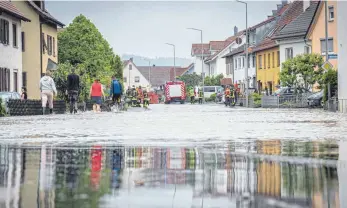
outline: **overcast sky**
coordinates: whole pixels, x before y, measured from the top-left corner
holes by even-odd
[[[79,14],[83,14],[93,22],[113,48],[115,52],[120,55],[126,53],[139,55],[153,58],[156,57],[173,57],[172,47],[164,44],[168,42],[176,45],[176,57],[190,58],[191,43],[200,43],[200,33],[196,31],[187,30],[186,27],[195,27],[203,30],[203,39],[205,43],[211,40],[223,40],[232,35],[235,24],[240,29],[245,28],[245,5],[234,1],[222,2],[218,1],[214,2],[208,2],[204,1],[200,2],[195,1],[191,2],[163,1],[136,2],[128,1],[46,1],[47,10],[58,19],[67,25],[72,22],[73,18]],[[253,1],[248,3],[248,26],[256,24],[266,19],[272,12],[280,1]]]

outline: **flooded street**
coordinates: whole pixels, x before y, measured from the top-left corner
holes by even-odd
[[[0,208],[30,208],[34,207],[47,208],[112,208],[116,207],[149,208],[196,208],[200,207],[209,208],[250,208],[287,207],[342,208],[347,206],[347,119],[345,115],[305,109],[261,109],[227,108],[221,105],[176,105],[152,105],[150,110],[132,109],[124,113],[102,113],[96,115],[88,112],[76,115],[62,115],[0,118]]]

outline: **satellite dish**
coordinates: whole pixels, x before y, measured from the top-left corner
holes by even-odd
[[[243,43],[242,42],[242,39],[238,37],[236,39],[236,43],[239,44]]]

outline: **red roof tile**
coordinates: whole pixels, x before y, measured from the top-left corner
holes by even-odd
[[[210,45],[208,44],[203,44],[203,46],[200,45],[202,44],[192,44],[191,54],[192,56],[204,54],[205,55],[210,55]],[[202,49],[203,47],[203,51],[202,53]]]
[[[30,22],[30,20],[23,15],[15,6],[12,2],[5,0],[0,0],[0,14],[2,10],[4,13],[8,13],[8,14],[20,19],[24,21]]]
[[[152,86],[158,86],[162,85],[166,83],[166,81],[170,81],[170,72],[171,68],[174,68],[171,66],[155,66],[151,67],[147,66],[138,66],[136,67],[143,76],[150,82]]]
[[[223,49],[229,42],[227,41],[210,41],[209,46],[210,44],[210,50],[217,51],[219,51]]]

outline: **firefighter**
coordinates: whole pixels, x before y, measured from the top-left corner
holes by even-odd
[[[147,90],[144,90],[143,93],[143,106],[144,108],[148,108],[149,104],[149,96]]]
[[[226,106],[230,105],[230,99],[231,93],[230,88],[231,87],[227,86],[225,92],[225,104]]]
[[[137,92],[137,107],[141,107],[141,105],[143,97],[143,92],[141,86],[139,86],[137,90],[138,94]]]
[[[204,94],[201,88],[199,88],[198,91],[199,100],[199,104],[202,104],[203,102],[203,98]]]
[[[137,89],[136,90],[135,86],[133,86],[132,91],[132,95],[131,102],[133,107],[137,106],[136,105],[137,97],[138,96]]]
[[[195,101],[194,90],[192,87],[189,91],[189,95],[191,100],[190,99],[191,104],[194,104]]]
[[[230,99],[231,105],[235,106],[236,102],[236,98],[235,100],[236,96],[236,93],[234,87],[231,91],[231,101]]]

